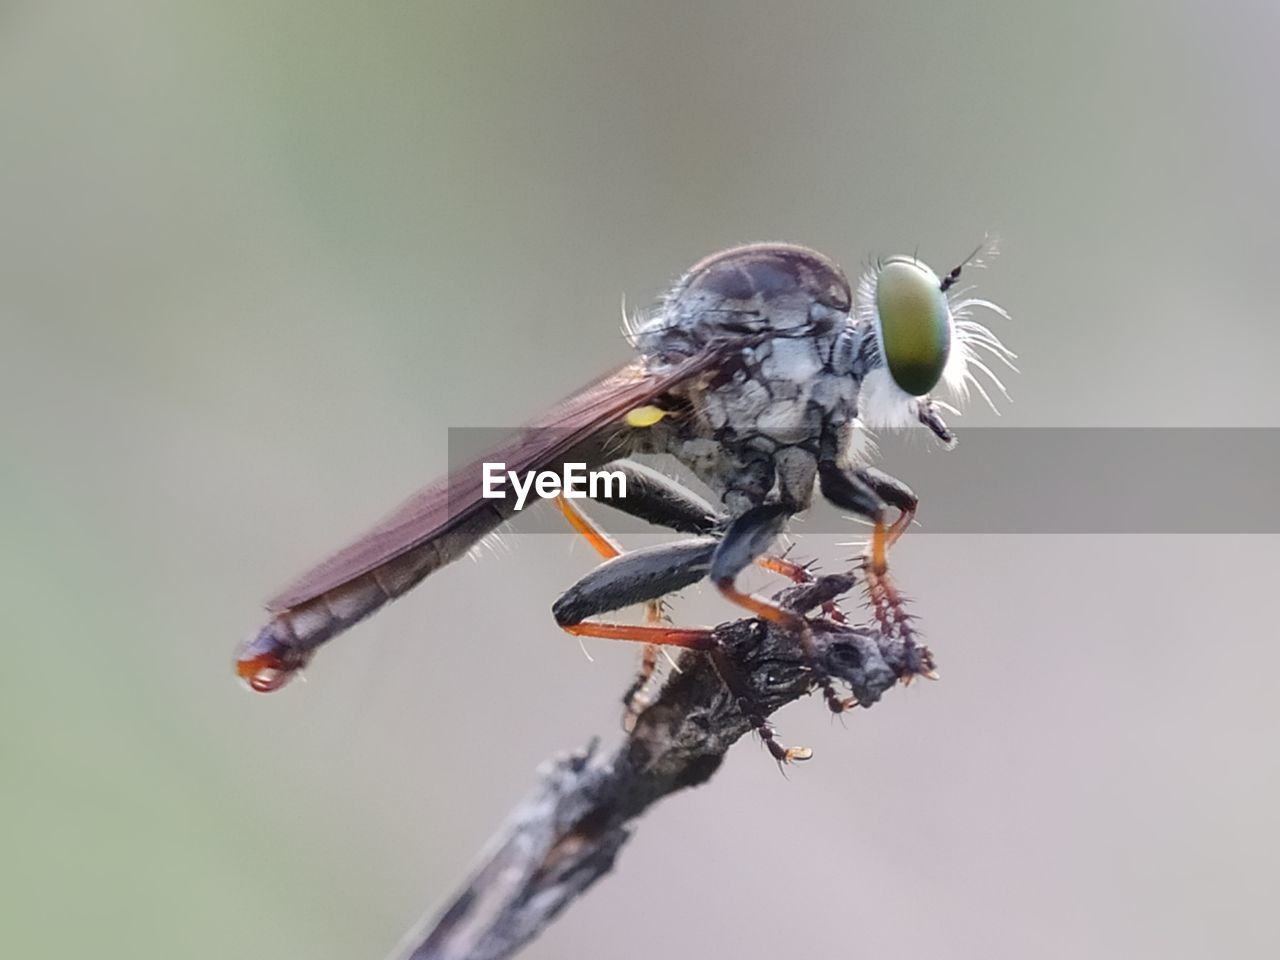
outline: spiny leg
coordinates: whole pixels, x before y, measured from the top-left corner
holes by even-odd
[[[879,557],[879,561],[868,564],[866,571],[866,581],[869,599],[882,630],[891,634],[895,632],[910,646],[917,645],[917,636],[912,624],[914,618],[906,610],[906,601],[887,571],[887,552],[909,527],[915,516],[919,500],[909,487],[892,476],[873,468],[864,468],[857,472],[858,477],[887,505],[896,509],[899,513],[892,523],[873,531],[872,558]],[[880,536],[880,544],[874,543],[878,532]]]
[[[758,557],[755,562],[760,567],[787,578],[797,585],[811,584],[816,580],[810,565],[797,563],[788,559],[785,554],[766,554]],[[828,600],[820,604],[824,614],[834,621],[841,624],[847,623],[847,618],[835,600]]]
[[[627,552],[606,561],[571,586],[553,605],[553,614],[559,625],[572,635],[631,641],[705,651],[711,656],[714,666],[747,719],[779,763],[807,759],[812,753],[805,748],[789,748],[778,742],[752,692],[713,630],[706,628],[678,628],[669,626],[620,624],[593,620],[589,618],[682,589],[705,578],[720,544],[716,538],[702,537]]]
[[[647,466],[628,459],[619,459],[608,463],[604,469],[621,472],[627,480],[627,495],[623,497],[598,496],[593,499],[639,519],[683,533],[712,535],[724,531],[731,522],[727,514],[679,482]],[[814,575],[803,565],[794,563],[781,555],[762,553],[753,560],[760,567],[785,577],[797,584],[812,582]],[[838,622],[846,622],[835,601],[823,605],[824,612]]]
[[[656,672],[658,648],[655,644],[646,643],[642,651],[641,664],[636,676],[622,697],[624,708],[623,727],[628,732],[633,728],[638,714],[649,703],[648,698],[642,696]],[[624,553],[621,546],[600,526],[562,495],[556,498],[557,505],[572,527],[585,538],[602,558],[611,559]],[[654,625],[663,622],[661,598],[645,602],[645,618],[647,624]]]
[[[629,459],[619,459],[609,463],[605,469],[622,472],[627,482],[625,497],[595,497],[601,502],[637,518],[682,532],[728,537],[740,538],[744,528],[740,520],[732,521],[726,513],[680,483],[653,469]],[[808,569],[781,556],[765,552],[792,510],[774,505],[762,508],[778,525],[773,532],[766,531],[745,551],[742,566],[753,562],[796,583],[811,583],[814,577]],[[728,583],[717,583],[717,587],[731,602],[771,621],[786,624],[797,632],[807,655],[813,660],[815,648],[812,634],[805,620],[760,597],[739,592],[733,583],[741,567],[728,574]],[[844,710],[850,702],[840,698],[830,683],[823,680],[823,693],[833,713]],[[823,612],[838,622],[846,621],[835,600],[822,604]]]
[[[816,643],[806,618],[764,597],[741,591],[736,587],[736,578],[748,565],[757,562],[780,532],[795,509],[784,503],[769,503],[752,508],[735,519],[726,531],[712,559],[710,577],[717,588],[726,599],[763,619],[783,626],[795,632],[821,686],[825,701],[832,713],[842,713],[846,708],[846,700],[839,696],[830,680],[817,667],[818,659]]]
[[[833,462],[819,463],[819,486],[823,496],[835,505],[871,521],[873,525],[872,535],[863,562],[863,569],[868,598],[881,632],[888,636],[898,635],[910,647],[916,647],[916,636],[904,599],[888,573],[887,555],[889,547],[899,539],[914,517],[919,500],[908,486],[880,471],[871,469],[848,470]],[[894,507],[899,513],[892,523],[887,522],[888,507]]]

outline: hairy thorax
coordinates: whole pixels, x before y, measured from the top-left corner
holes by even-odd
[[[850,318],[851,294],[847,279],[837,265],[818,252],[787,244],[753,244],[722,252],[697,263],[675,286],[650,320],[632,332],[639,353],[654,363],[670,362],[735,343],[740,345],[732,354],[718,357],[715,369],[707,376],[673,390],[678,409],[644,436],[642,449],[671,453],[696,473],[735,515],[774,496],[801,509],[811,500],[818,457],[836,457],[852,427],[857,393],[854,369],[861,339]]]
[[[706,483],[734,516],[768,499],[772,495],[803,510],[811,500],[818,457],[837,456],[846,448],[856,412],[857,381],[853,374],[854,338],[851,328],[832,334],[773,338],[746,349],[706,381],[682,388],[676,396],[680,403],[670,416],[644,432],[640,450],[673,455]]]

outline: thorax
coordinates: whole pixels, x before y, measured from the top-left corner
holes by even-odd
[[[817,459],[843,450],[856,413],[857,379],[854,373],[857,338],[850,327],[827,333],[792,337],[774,337],[744,349],[708,377],[673,391],[680,404],[670,417],[646,431],[640,449],[672,454],[710,487],[734,515],[774,495],[803,509],[811,499]]]

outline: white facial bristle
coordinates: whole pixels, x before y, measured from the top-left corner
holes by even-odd
[[[943,382],[954,397],[960,402],[967,401],[971,387],[981,395],[994,412],[1000,412],[977,374],[982,373],[1007,401],[1009,396],[1003,383],[979,353],[981,350],[1016,373],[1015,356],[987,326],[971,318],[975,309],[984,309],[1006,320],[1010,319],[1008,312],[990,300],[965,296],[968,290],[962,290],[947,298],[953,330],[951,354],[943,371]]]

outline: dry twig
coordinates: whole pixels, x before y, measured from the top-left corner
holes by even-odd
[[[731,745],[751,729],[749,723],[705,656],[687,652],[655,701],[640,714],[633,731],[610,756],[600,755],[596,739],[579,751],[550,760],[540,770],[541,784],[517,807],[481,857],[476,870],[448,908],[406,936],[394,957],[416,960],[493,960],[509,956],[539,933],[567,905],[610,870],[630,831],[628,824],[658,799],[711,778]],[[869,630],[816,619],[813,626],[821,666],[834,678],[847,683],[860,706],[869,707],[897,682],[933,672],[927,649]],[[814,689],[814,675],[791,632],[752,618],[717,627],[718,638],[742,670],[763,710],[768,714]],[[807,611],[851,589],[853,575],[829,575],[783,592],[778,599],[794,610]]]

